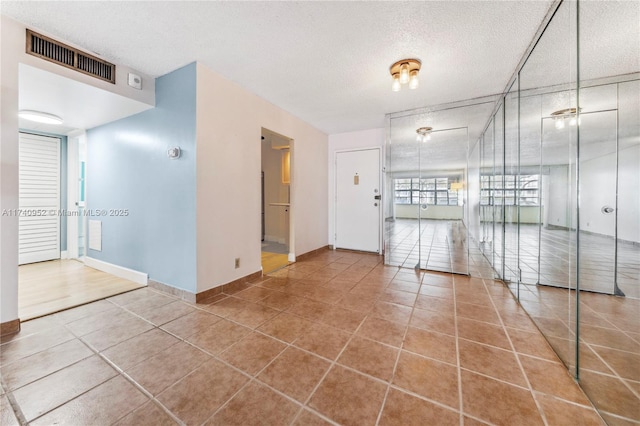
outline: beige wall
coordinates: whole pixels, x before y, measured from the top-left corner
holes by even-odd
[[[265,128],[293,139],[292,149],[291,220],[291,251],[297,255],[327,245],[327,135],[303,121],[215,73],[201,64],[197,66],[197,113],[196,124],[197,154],[197,291],[201,292],[261,270],[260,236],[261,232],[260,214],[261,128]],[[239,270],[234,268],[234,258],[241,258]]]
[[[41,69],[152,105],[155,103],[155,89],[152,78],[142,75],[146,82],[144,90],[140,91],[127,86],[126,78],[129,68],[118,65],[116,77],[117,84],[111,84],[38,58],[25,53],[25,26],[2,15],[0,29],[0,84],[1,88],[0,101],[0,116],[1,122],[0,139],[0,211],[18,209],[18,137],[19,79],[18,68],[20,63],[26,64]],[[18,318],[18,220],[16,216],[2,215],[0,219],[0,322],[11,321]],[[50,35],[34,28],[32,29],[44,35]],[[59,40],[67,44],[73,45],[63,40]]]

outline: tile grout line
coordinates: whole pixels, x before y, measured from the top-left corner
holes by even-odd
[[[359,325],[356,329],[351,335],[340,351],[325,372],[318,382],[314,387],[307,398],[305,400],[303,404],[305,407],[309,407],[311,409],[315,412],[316,410],[308,404],[326,378],[333,369],[337,363],[338,358],[339,359],[364,323],[369,315],[368,315],[363,319],[362,319]],[[363,373],[357,372],[361,375]],[[341,364],[340,366],[344,368]]]
[[[587,346],[605,365],[608,368],[613,372],[613,375],[607,374],[603,374],[603,375],[616,378],[618,380],[626,387],[640,400],[640,392],[637,391],[625,381],[625,379],[618,374],[616,370],[612,368],[600,354],[591,348],[592,345],[588,343],[583,341],[578,343],[578,345],[581,343]],[[601,373],[595,372],[597,375]],[[592,371],[594,370],[586,369]],[[627,379],[630,380],[632,379]]]
[[[291,346],[285,343],[285,347],[279,352],[263,367],[253,375],[250,374],[229,363],[225,360],[216,355],[213,357],[217,360],[239,371],[249,378],[248,382],[242,386],[232,395],[205,420],[203,424],[207,423],[211,419],[219,412],[228,405],[231,400],[252,383],[258,383],[258,385],[263,385],[283,396],[287,399],[294,402],[295,404],[300,405],[298,401],[291,397],[263,382],[258,380],[258,376],[266,369],[281,355]],[[251,335],[251,332],[219,353],[221,355],[232,348]],[[258,332],[255,329],[251,331]],[[257,332],[262,335],[265,334]]]
[[[400,357],[404,346],[404,343],[415,308],[415,304],[417,301],[417,293],[413,305],[411,308],[412,310],[406,325],[404,327],[404,331],[402,339],[398,351],[390,379],[383,398],[382,404],[379,410],[375,425],[378,426],[382,417],[383,412],[386,405],[387,399],[391,389],[391,384],[393,383],[395,376]],[[419,293],[419,290],[422,285],[421,283],[418,290]],[[397,276],[397,273],[392,280]]]
[[[303,403],[302,407],[293,419],[291,424],[295,423],[304,411],[306,409],[312,412],[333,425],[339,425],[335,422],[309,405],[310,401],[317,390],[324,381],[332,369],[337,363],[337,361],[350,343],[357,334],[359,330],[369,317],[370,312],[368,312],[357,327],[351,334],[351,336],[344,345],[342,349],[333,360],[320,356],[321,358],[329,361],[330,365]],[[300,337],[300,335],[289,343],[289,347],[292,347],[298,349],[315,356],[319,355],[305,349],[294,346],[294,344]],[[358,374],[363,374],[367,377],[373,377],[346,366],[339,364],[343,368],[345,368]],[[313,322],[322,324],[329,327],[342,331],[342,330],[327,324],[314,320]],[[357,281],[355,285],[361,282],[366,276]],[[330,305],[337,306],[336,304],[340,299]],[[373,378],[377,381],[381,379]],[[361,311],[353,311],[357,313]]]
[[[4,397],[8,399],[9,405],[13,411],[14,414],[20,425],[29,425],[26,418],[15,398],[12,391],[7,387],[2,376],[0,376],[0,385],[4,391]]]
[[[516,351],[510,336],[507,331],[503,320],[499,310],[498,310],[492,297],[489,295],[490,300],[493,307],[498,316],[501,326],[502,330],[506,336],[514,356],[522,374],[523,375],[531,396],[545,425],[546,426],[553,426],[548,423],[546,416],[538,400],[534,391],[524,368]],[[483,286],[485,287],[485,291],[489,293],[486,286],[487,286],[483,278]]]
[[[180,425],[184,426],[184,423],[166,407],[153,395],[142,386],[102,353],[95,348],[89,343],[84,341],[81,336],[78,336],[64,324],[65,328],[80,341],[104,361],[120,375],[133,385],[138,390],[150,399],[151,401]],[[143,403],[140,406],[136,407],[121,417],[118,421],[144,405]],[[123,307],[115,304],[115,303],[107,299],[106,300],[122,309]],[[117,344],[105,349],[105,350],[117,345]],[[154,325],[155,329],[160,327]],[[124,342],[131,339],[127,339],[122,342]],[[113,379],[113,378],[107,379],[107,381]],[[138,335],[142,334],[147,332],[143,332]],[[131,338],[137,337],[136,335]]]
[[[452,276],[453,286],[453,305],[455,334],[456,352],[456,358],[458,382],[459,404],[459,408],[460,416],[459,418],[460,426],[464,426],[464,412],[462,382],[462,376],[461,378],[462,371],[460,357],[460,344],[459,340],[460,338],[458,328],[457,296],[457,291],[456,278]]]
[[[43,413],[30,420],[30,422],[37,420],[43,417],[61,407],[77,399],[113,379],[120,374],[118,370],[114,368],[116,376],[110,377],[103,381],[71,398]],[[86,357],[71,364],[55,372],[42,377],[39,380],[43,378],[48,377],[55,373],[71,366],[76,365],[92,356],[96,355],[104,360],[104,357],[100,354],[89,344],[83,340],[70,330],[68,329],[69,332],[74,335],[75,339],[76,339],[94,353],[93,355]],[[112,367],[111,363],[108,363],[110,367]],[[66,327],[66,323],[64,326]]]
[[[300,406],[302,412],[305,408],[317,414],[321,414],[304,403],[301,403],[288,395],[274,388],[270,385],[259,380],[257,376],[266,368],[289,347],[293,347],[304,352],[320,358],[327,361],[332,362],[332,361],[317,354],[295,346],[293,344],[297,338],[293,341],[289,343],[281,340],[273,336],[268,335],[257,329],[249,329],[252,331],[285,344],[287,346],[264,367],[257,373],[255,377],[222,359],[218,356],[245,338],[246,336],[228,347],[218,354],[214,354],[198,346],[191,342],[174,335],[180,339],[185,343],[207,354],[213,358],[245,376],[249,378],[249,381],[244,385],[210,416],[205,422],[212,418],[219,411],[234,397],[251,382],[256,382],[267,387],[273,391]],[[249,328],[246,326],[223,317],[219,318],[232,322],[245,328]],[[331,368],[332,364],[319,382],[316,387],[320,385]],[[316,389],[315,387],[308,399],[310,399]],[[219,316],[212,313],[205,310],[208,314]],[[337,330],[344,331],[331,326],[326,325]],[[184,379],[184,377],[176,382],[177,383]],[[349,341],[345,345],[343,349],[348,345]],[[325,418],[324,414],[319,417]],[[342,350],[338,356],[339,357],[342,352]],[[336,363],[335,359],[332,363]],[[192,372],[186,375],[191,375]],[[332,420],[331,423],[335,424]],[[259,326],[263,324],[262,322]]]
[[[264,386],[270,389],[295,403],[298,407],[300,403],[283,393],[273,388],[269,385],[260,381],[257,377],[263,371],[270,365],[286,350],[290,347],[296,347],[292,344],[301,336],[299,336],[290,342],[283,342],[287,346],[279,353],[264,367],[254,376],[256,377],[247,374],[235,367],[230,365],[226,362],[218,358],[219,355],[211,355],[209,352],[205,351],[204,352],[212,356],[212,358],[217,360],[242,373],[246,376],[248,375],[250,378],[248,382],[237,392],[239,392],[252,382],[255,382]],[[377,381],[380,381],[380,379],[361,372],[357,370],[350,367],[344,366],[338,363],[338,359],[343,353],[347,347],[353,340],[365,321],[369,318],[373,318],[371,310],[369,311],[354,332],[348,332],[352,334],[349,339],[344,346],[338,355],[334,360],[329,360],[331,364],[325,374],[307,399],[307,403],[311,399],[313,395],[317,390],[319,386],[325,379],[329,372],[335,365],[339,365],[344,368],[355,373],[359,374]],[[186,304],[195,310],[195,309],[206,312],[209,314],[219,318],[225,319],[230,322],[249,329],[250,333],[254,332],[269,338],[282,342],[280,339],[270,335],[256,329],[272,319],[272,317],[262,322],[254,327],[250,327],[246,325],[227,318],[226,317],[222,317],[214,313],[207,310],[186,302]],[[164,332],[170,335],[174,335],[172,333],[165,330],[161,327],[166,324],[181,318],[188,314],[178,316],[178,317],[159,325],[157,325],[135,313],[126,308],[126,305],[117,305],[115,302],[108,301],[117,307],[118,307],[142,319],[147,322],[151,323],[153,328],[159,329]],[[404,389],[398,387],[390,383],[392,382],[387,383],[382,380],[382,381],[387,387],[381,408],[379,412],[378,419],[375,423],[378,423],[381,417],[382,410],[383,410],[386,403],[386,400],[391,388],[397,389],[408,393],[413,395],[413,393]],[[459,340],[457,326],[457,322],[458,318],[457,311],[454,319],[456,326],[456,347],[458,370],[458,380],[461,393],[460,378],[460,372],[463,370],[460,364],[459,355]],[[95,349],[86,342],[80,337],[75,337],[84,344],[90,347],[92,351],[97,353],[102,358],[117,371],[123,376],[127,376],[126,373],[110,362],[106,359],[104,355]],[[292,418],[294,423],[306,409],[311,412],[320,416],[321,418],[326,419],[326,416],[319,413],[315,410],[303,404],[299,409],[297,414]],[[398,356],[394,365],[391,381],[393,380],[401,352],[403,349],[404,343],[404,339],[407,334],[409,325],[406,324],[404,334],[403,341],[398,351]],[[322,303],[332,307],[338,307],[337,302],[327,303],[325,301],[321,301],[304,296],[300,296],[296,294],[295,296],[304,298],[318,303]],[[527,380],[529,388],[528,390],[534,395],[534,400],[539,411],[542,415],[545,422],[546,422],[544,415],[540,409],[539,404],[535,396],[536,392],[532,390],[531,385],[528,381],[528,378],[524,372],[525,378]],[[248,303],[252,303],[258,305],[265,306],[260,303],[264,298],[257,300],[258,301],[244,299],[240,297],[236,297],[235,293],[229,295],[225,294],[225,296],[230,297],[234,297],[242,300]],[[519,359],[518,352],[516,352],[510,337],[508,333],[507,334],[512,349],[512,353],[516,354],[516,359],[518,360],[521,371],[524,371]],[[368,337],[358,336],[364,339],[378,343],[384,346],[389,347],[396,348],[383,342],[379,342],[373,339],[369,339]],[[546,394],[552,397],[578,406],[585,407],[581,405],[571,401],[567,401],[554,395]],[[295,348],[305,352],[325,360],[325,358],[314,353],[308,351],[301,348]],[[499,314],[500,325],[505,332],[507,328],[504,323],[503,318]],[[349,289],[353,288],[364,280],[366,276],[373,271],[376,267],[374,266],[369,273],[362,278],[352,287]],[[493,307],[497,312],[496,303],[491,293],[489,293],[491,301]],[[178,339],[200,350],[203,350],[197,346],[186,341],[185,339],[180,338]],[[313,282],[314,286],[325,288],[329,288],[324,286],[325,282],[318,283]],[[522,355],[543,360],[549,362],[549,360],[537,357],[532,355],[522,354]],[[410,319],[412,318],[416,308],[415,305],[416,301],[415,300],[411,312]],[[376,292],[377,296],[376,301],[380,301],[382,292]],[[287,310],[276,309],[278,313],[274,318]],[[223,404],[224,407],[229,401],[235,397],[236,393]],[[429,401],[428,399],[416,394],[415,396],[423,400]],[[389,282],[385,285],[385,289],[389,289],[390,284],[394,278]],[[343,331],[336,327],[326,324],[323,324],[328,327]],[[238,341],[226,348],[225,351],[239,343]],[[165,296],[169,296],[169,295],[155,291],[151,289],[155,293],[164,295]],[[463,416],[462,407],[459,412],[461,417],[461,422]],[[261,283],[257,283],[248,288],[253,288]],[[357,264],[358,263],[351,264],[345,269],[348,269],[352,266]],[[616,374],[614,377],[624,381]],[[314,323],[320,324],[320,322],[316,320],[313,320]],[[336,275],[327,282],[329,282],[337,277]],[[268,290],[279,291],[279,289],[270,289]],[[345,309],[351,311],[351,309],[342,307],[340,308]],[[124,340],[126,341],[136,337],[137,336],[132,336],[134,337]],[[451,407],[442,406],[447,408],[451,410]],[[416,294],[416,299],[417,301],[417,296],[421,293]],[[497,324],[491,323],[486,323],[489,324],[495,325]],[[292,293],[287,293],[281,292],[284,294],[290,294]],[[345,292],[346,293],[350,293],[350,290]],[[475,343],[484,344],[479,342],[473,342]],[[620,417],[619,415],[615,415],[613,416]],[[397,291],[405,291],[401,289]],[[140,334],[150,331],[148,330]],[[485,287],[488,284],[484,283]],[[242,341],[245,337],[239,340]],[[496,380],[501,381],[503,380],[493,379]],[[507,382],[503,382],[506,383],[513,385]],[[503,350],[503,348],[497,348]],[[545,392],[539,392],[543,394]],[[220,406],[218,410],[222,408]],[[303,279],[297,280],[302,281]],[[356,293],[351,293],[352,294],[358,294]],[[588,346],[591,347],[590,343]],[[491,347],[491,345],[486,345]],[[419,356],[423,355],[417,354]],[[599,359],[601,357],[598,355]],[[454,307],[456,306],[454,303]],[[63,324],[65,327],[67,326]],[[609,365],[605,363],[605,365]],[[219,353],[222,354],[223,352]]]
[[[628,418],[618,414],[610,412],[611,411],[602,410],[602,412],[607,414],[608,415],[617,419],[623,420],[634,424],[639,424],[640,426],[640,421],[639,421],[636,419]],[[605,424],[607,424],[606,421]]]

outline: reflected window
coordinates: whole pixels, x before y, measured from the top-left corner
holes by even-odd
[[[481,205],[507,205],[530,206],[539,206],[540,175],[481,175]]]
[[[458,205],[458,190],[451,190],[450,187],[452,180],[448,178],[404,178],[400,179],[394,179],[395,204],[416,204],[439,205],[449,205],[454,206]]]

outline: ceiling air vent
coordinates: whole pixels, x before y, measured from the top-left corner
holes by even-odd
[[[115,65],[95,57],[79,50],[27,29],[26,32],[26,53],[39,57],[46,60],[81,72],[109,82],[115,84]]]

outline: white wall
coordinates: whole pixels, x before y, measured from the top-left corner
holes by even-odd
[[[459,220],[463,219],[463,206],[429,205],[426,211],[420,209],[420,205],[396,204],[395,207],[395,218],[406,218],[417,219],[419,215],[423,219]]]
[[[197,286],[198,293],[261,270],[260,236],[261,232],[260,214],[261,128],[265,128],[293,139],[291,151],[292,176],[291,185],[291,251],[295,254],[302,254],[327,245],[327,135],[303,121],[217,74],[199,63],[197,69],[197,116],[196,121],[197,157]],[[240,269],[234,269],[234,260],[240,257]]]
[[[519,210],[520,219],[520,223],[525,224],[539,224],[540,211],[545,211],[544,207],[541,208],[537,206],[520,206]],[[480,209],[480,220],[483,222],[495,220],[498,223],[502,223],[502,211],[500,210],[500,206],[495,206],[495,219],[491,214],[491,209],[487,206],[483,206],[487,208]],[[504,207],[505,211],[506,223],[511,224],[517,223],[518,219],[518,210],[517,206],[508,205]]]
[[[543,222],[544,226],[548,226],[571,227],[571,216],[570,212],[573,205],[573,198],[571,198],[569,184],[571,177],[569,166],[550,166],[550,174],[542,176],[542,194],[544,210],[543,213]]]
[[[0,144],[0,211],[18,209],[18,119],[19,91],[18,66],[22,63],[41,69],[152,105],[154,104],[154,86],[151,78],[143,76],[149,83],[141,92],[126,85],[126,75],[131,69],[117,65],[116,84],[109,83],[43,60],[25,53],[25,26],[5,16],[1,16],[0,33],[0,54],[2,59],[0,63],[0,115],[1,119]],[[16,216],[5,215],[0,217],[0,322],[11,321],[18,318],[18,221]],[[33,29],[45,35],[51,35],[34,28]],[[63,40],[59,41],[74,45]]]
[[[471,237],[479,241],[481,240],[480,216],[481,212],[480,203],[480,148],[481,144],[478,140],[472,147],[469,154],[467,176],[467,188],[468,198],[466,208],[468,216],[467,228]]]
[[[328,227],[328,240],[330,245],[335,245],[335,217],[336,213],[335,206],[335,152],[342,151],[370,148],[380,148],[384,151],[385,132],[385,128],[377,128],[361,131],[344,133],[329,135],[328,142],[328,218],[329,222]],[[383,198],[389,195],[382,193]],[[384,199],[381,205],[384,205]]]
[[[619,179],[618,190],[619,200],[617,220],[618,232],[618,238],[624,240],[629,241],[640,242],[640,144],[629,149],[621,150],[619,158]]]
[[[606,205],[616,208],[615,177],[616,155],[613,153],[590,160],[581,162],[580,175],[581,194],[580,199],[580,229],[586,231],[611,236],[615,235],[615,214],[606,215],[601,212],[602,206]],[[619,155],[618,222],[618,238],[627,241],[640,242],[640,144],[620,151]]]

